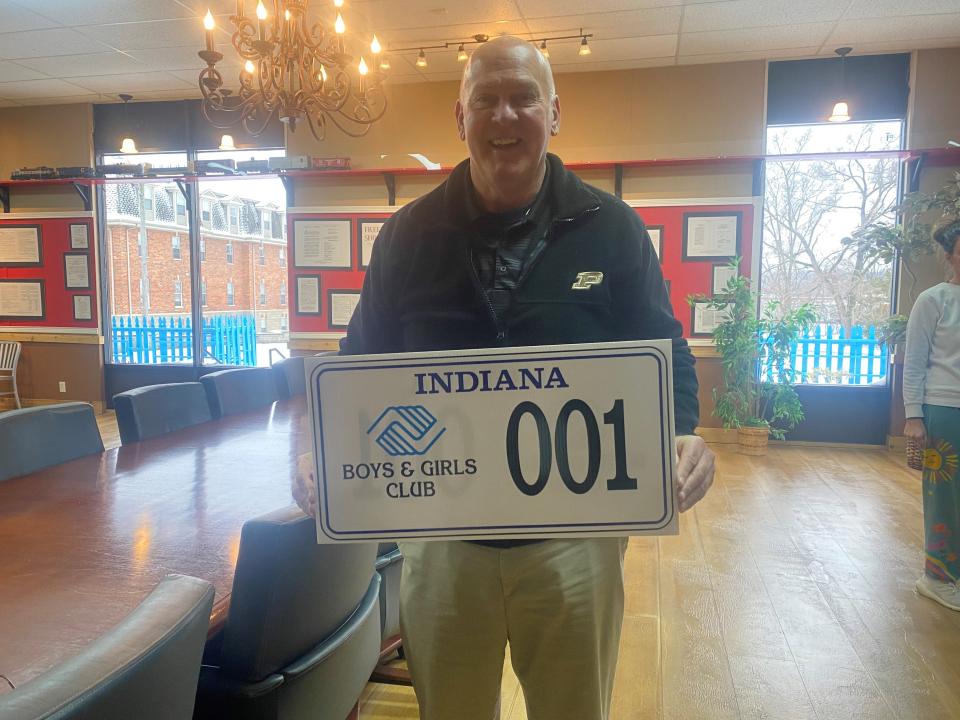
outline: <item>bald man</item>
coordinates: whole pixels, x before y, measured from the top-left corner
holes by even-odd
[[[516,37],[501,37],[479,46],[466,65],[455,111],[458,131],[470,154],[436,190],[399,210],[386,224],[375,242],[360,301],[341,346],[341,355],[672,338],[680,509],[685,512],[703,497],[713,480],[713,454],[693,432],[699,413],[694,360],[675,320],[651,240],[636,213],[615,197],[583,183],[546,149],[560,128],[560,105],[549,64],[532,44]],[[525,695],[529,720],[604,720],[608,718],[623,614],[623,557],[627,538],[400,543],[404,561],[401,589],[401,629],[422,720],[493,720],[499,713],[501,674],[507,644]],[[296,492],[302,508],[312,513],[312,480],[305,471]],[[600,281],[584,289],[576,276],[589,271]]]

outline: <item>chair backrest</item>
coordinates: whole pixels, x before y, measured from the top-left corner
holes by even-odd
[[[211,420],[212,416],[204,387],[199,381],[145,386],[117,394],[113,399],[121,440],[125,444],[151,438]]]
[[[100,452],[104,449],[92,405],[86,403],[76,402],[27,408],[0,413],[0,481],[30,473],[80,457]]]
[[[173,575],[164,579],[139,607],[116,626],[77,655],[13,691],[0,696],[0,716],[6,720],[81,719],[116,720],[190,719],[193,710],[202,652],[208,628],[214,593],[211,583],[190,577]]]
[[[305,395],[306,390],[305,375],[305,356],[293,356],[276,363],[273,367],[277,375],[279,386],[283,388],[286,397],[293,397],[299,395]]]
[[[218,371],[203,376],[199,379],[206,391],[208,402],[214,418],[246,412],[271,403],[278,399],[275,375],[272,369],[267,367],[257,368],[240,368]]]
[[[21,349],[20,343],[11,341],[0,341],[0,371],[12,371],[16,369],[17,364]]]
[[[349,618],[365,596],[375,572],[376,544],[321,545],[317,543],[315,521],[293,506],[246,522],[243,527],[228,619],[224,629],[221,655],[223,671],[240,681],[257,682],[294,661],[335,631]]]

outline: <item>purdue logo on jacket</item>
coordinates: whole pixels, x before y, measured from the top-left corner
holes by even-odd
[[[571,289],[578,290],[588,290],[592,286],[600,284],[603,279],[603,273],[598,271],[587,271],[577,273],[576,281],[572,284]]]

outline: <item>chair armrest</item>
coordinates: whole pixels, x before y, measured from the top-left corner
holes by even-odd
[[[284,683],[284,676],[275,673],[270,675],[258,682],[252,683],[232,679],[225,675],[218,666],[202,665],[200,669],[200,676],[199,685],[203,692],[219,696],[227,696],[250,699],[262,696],[274,690]]]
[[[375,569],[379,571],[392,564],[402,559],[402,554],[399,549],[395,549],[376,558]]]

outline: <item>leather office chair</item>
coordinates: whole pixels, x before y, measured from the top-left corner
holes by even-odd
[[[17,380],[17,368],[22,345],[18,342],[8,341],[0,341],[0,380],[5,384],[10,383],[10,390],[0,390],[0,397],[12,396],[18,409],[22,407],[18,393]]]
[[[379,543],[376,568],[382,579],[380,597],[382,636],[385,651],[388,644],[396,642],[400,633],[399,606],[399,591],[403,557],[396,543]],[[401,646],[397,643],[390,650],[399,649],[402,657]]]
[[[198,690],[197,718],[247,718],[343,720],[353,711],[378,658],[380,645],[379,591],[380,577],[375,570],[376,544],[317,545],[315,521],[292,507],[249,521],[243,527],[228,619],[222,632],[208,644]]]
[[[112,629],[77,655],[12,691],[0,696],[0,718],[7,720],[130,720],[182,720],[190,717],[194,703],[201,656],[214,596],[213,586],[209,582],[186,576],[171,575],[164,579],[139,607]]]
[[[140,441],[212,420],[212,416],[203,385],[199,381],[145,386],[117,394],[113,399],[122,444]]]
[[[80,457],[101,452],[104,448],[92,406],[86,403],[77,402],[33,407],[0,413],[0,481],[30,473]]]
[[[199,379],[205,388],[212,415],[216,418],[246,412],[271,403],[278,399],[275,375],[273,370],[267,367],[257,368],[240,368],[218,371],[203,376]]]

